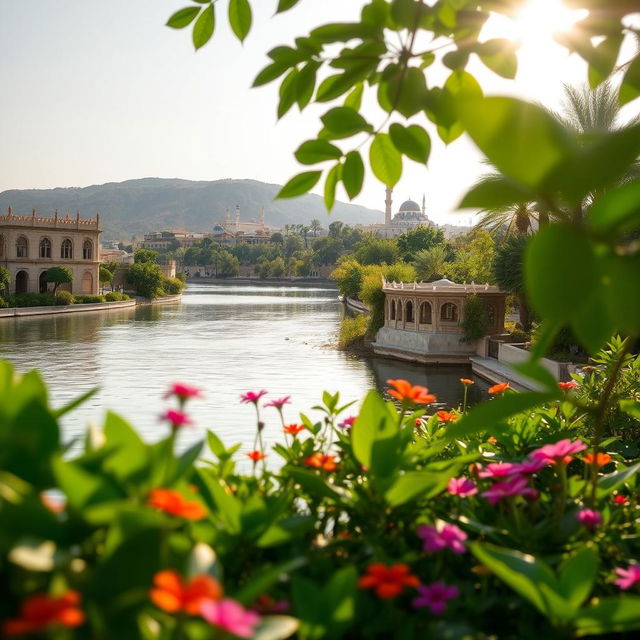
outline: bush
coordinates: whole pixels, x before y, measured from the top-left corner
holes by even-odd
[[[7,302],[9,307],[22,307],[51,306],[56,304],[55,298],[52,293],[22,293],[18,294],[14,294],[7,296]]]
[[[114,291],[106,294],[105,297],[105,301],[110,302],[127,300],[131,299],[129,295]]]
[[[185,283],[181,280],[177,278],[171,278],[165,277],[162,282],[162,288],[165,295],[175,295],[179,294],[183,291],[185,287]]]
[[[468,343],[474,343],[485,335],[489,324],[489,318],[486,306],[482,302],[477,295],[473,294],[466,299],[463,310],[463,317],[460,325],[463,331],[461,342]]]
[[[338,346],[342,349],[347,349],[362,341],[367,333],[368,317],[366,314],[359,314],[354,316],[345,316],[342,320],[340,325]]]
[[[75,304],[81,304],[100,303],[105,302],[105,297],[101,295],[87,295],[84,294],[80,295],[75,295]]]
[[[76,298],[68,291],[62,290],[55,293],[55,305],[63,306],[70,305],[74,304]]]
[[[163,281],[165,278],[159,267],[151,262],[135,262],[128,270],[126,276],[127,282],[132,284],[137,295],[151,299],[158,297],[161,293]]]
[[[0,308],[6,308],[9,306],[8,301],[4,298],[0,297]]]

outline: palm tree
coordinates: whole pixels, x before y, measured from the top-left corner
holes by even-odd
[[[414,265],[417,277],[423,281],[428,281],[431,279],[442,277],[447,257],[447,250],[443,244],[439,244],[427,249],[421,250],[415,254]]]
[[[310,224],[310,228],[313,234],[314,239],[316,238],[317,232],[321,231],[322,227],[320,221],[316,219],[313,219]]]

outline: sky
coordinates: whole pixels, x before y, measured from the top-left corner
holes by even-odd
[[[321,23],[355,19],[363,3],[359,0],[303,0],[292,11],[273,17],[276,0],[255,0],[254,26],[243,46],[231,35],[226,16],[226,2],[219,2],[214,39],[196,54],[188,30],[177,31],[164,26],[169,15],[190,3],[186,0],[0,0],[0,183],[0,190],[81,186],[146,177],[182,178],[196,180],[247,178],[281,184],[303,169],[292,155],[299,144],[319,131],[319,117],[327,107],[312,107],[301,114],[295,110],[277,122],[277,83],[250,90],[254,76],[267,63],[266,52],[275,45],[288,43]],[[488,94],[526,97],[556,109],[560,104],[563,82],[582,82],[587,74],[581,61],[553,43],[548,29],[566,16],[557,10],[560,0],[531,0],[531,11],[519,23],[496,19],[486,26],[486,38],[513,34],[523,40],[519,72],[515,82],[502,80],[475,61],[469,67]],[[394,210],[408,197],[420,202],[425,194],[428,215],[439,224],[469,224],[471,213],[455,211],[464,191],[484,172],[480,155],[469,140],[462,138],[445,148],[432,130],[433,149],[428,168],[406,161],[403,176],[394,191]],[[367,174],[363,191],[353,203],[384,210],[384,186]],[[435,79],[441,78],[444,70],[434,69]],[[374,107],[366,107],[374,117],[379,116]],[[338,193],[338,199],[348,201],[345,193]]]

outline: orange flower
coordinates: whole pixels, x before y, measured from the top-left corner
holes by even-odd
[[[19,618],[6,620],[3,626],[4,635],[11,636],[33,634],[50,625],[55,624],[67,627],[76,627],[84,623],[85,617],[84,613],[78,606],[81,600],[80,593],[70,590],[60,597],[52,597],[47,594],[38,594],[28,597],[21,605]]]
[[[595,456],[591,453],[586,454],[583,459],[586,464],[598,466],[598,467],[603,466],[611,462],[612,460],[611,456],[607,454],[599,452]]]
[[[165,570],[156,573],[153,580],[154,586],[150,591],[150,599],[157,607],[169,613],[185,612],[190,615],[199,615],[201,603],[208,600],[221,600],[223,593],[221,586],[214,578],[208,575],[196,575],[186,584],[175,570]]]
[[[474,381],[470,379],[464,378],[459,378],[460,382],[464,385],[470,385],[474,384]]]
[[[41,493],[40,496],[41,501],[49,510],[55,514],[58,514],[64,511],[66,504],[66,498],[55,497],[50,494],[45,493]]]
[[[413,587],[417,587],[420,583],[417,577],[411,574],[408,566],[402,563],[389,566],[379,563],[371,564],[367,569],[367,573],[359,579],[358,586],[363,589],[374,588],[378,597],[385,599],[389,599],[399,595],[403,592],[405,586]]]
[[[398,380],[388,379],[387,384],[391,385],[394,389],[387,389],[388,394],[404,404],[429,404],[436,401],[436,396],[428,393],[428,388],[421,386],[412,386],[407,380],[399,379]]]
[[[284,427],[284,431],[295,436],[306,428],[304,425],[300,424],[291,424]]]
[[[326,455],[316,452],[309,457],[304,460],[304,463],[308,466],[321,469],[327,471],[334,471],[338,468],[335,462],[335,455]]]
[[[575,388],[579,386],[578,382],[574,380],[570,380],[572,381],[562,382],[558,382],[558,387],[563,390],[567,391]]]
[[[487,442],[494,445],[498,443],[498,441],[495,437],[491,436],[487,438]]]
[[[436,414],[438,418],[439,421],[444,422],[452,422],[456,420],[457,420],[458,416],[454,413],[445,411],[438,411]]]
[[[509,383],[504,382],[492,386],[488,389],[488,393],[492,395],[499,394],[503,392],[510,387]]]
[[[255,462],[256,462],[263,459],[267,457],[267,454],[265,454],[257,450],[244,454],[248,457]]]
[[[173,490],[161,488],[151,490],[147,503],[148,505],[159,509],[172,515],[190,520],[200,520],[206,516],[206,511],[202,504],[196,501],[189,502],[179,493]]]

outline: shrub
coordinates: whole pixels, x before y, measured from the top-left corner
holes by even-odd
[[[347,349],[362,341],[367,332],[368,318],[366,314],[359,314],[354,316],[345,316],[342,320],[340,325],[338,346],[342,349]]]
[[[460,325],[463,331],[461,342],[468,343],[472,343],[483,337],[486,333],[489,323],[489,317],[486,307],[482,302],[477,295],[473,294],[466,299],[463,310],[463,317]]]
[[[9,306],[9,305],[8,301],[4,298],[0,297],[0,308],[5,308]]]
[[[126,276],[127,282],[133,285],[137,295],[152,299],[159,296],[162,289],[162,284],[165,277],[159,267],[151,262],[135,262],[128,270]]]
[[[54,295],[51,293],[21,293],[19,294],[13,294],[7,297],[8,306],[13,307],[23,307],[46,306],[50,306],[56,304]]]
[[[64,290],[60,290],[55,295],[55,305],[64,306],[74,304],[76,298],[69,292]]]
[[[108,302],[110,302],[127,300],[131,299],[129,295],[114,291],[106,294],[104,299]]]
[[[181,280],[177,278],[171,278],[165,277],[162,282],[162,288],[166,296],[167,295],[175,295],[179,294],[183,291],[185,287],[185,283]]]
[[[75,304],[81,304],[100,303],[105,302],[105,297],[101,295],[89,295],[84,294],[80,295],[75,295]]]

